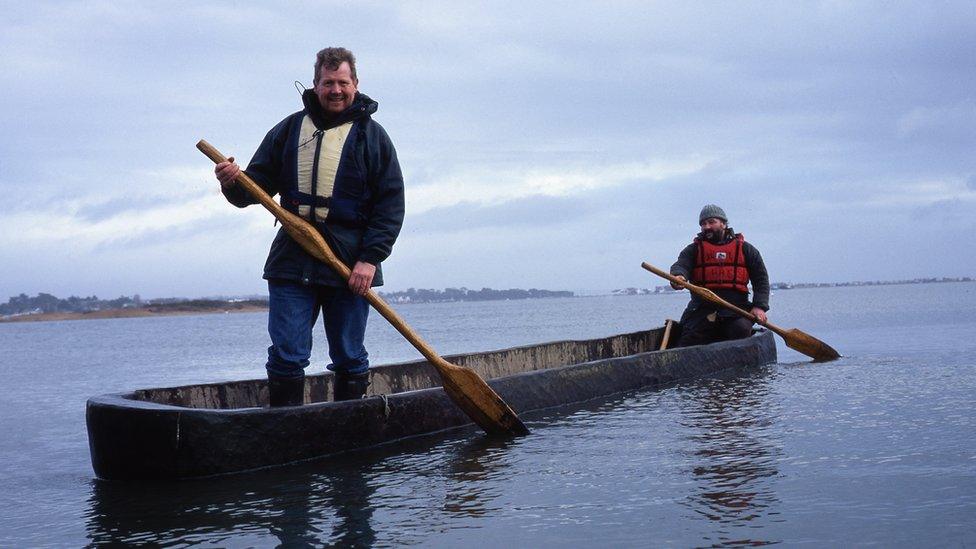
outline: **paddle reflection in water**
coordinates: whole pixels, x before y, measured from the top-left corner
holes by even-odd
[[[733,373],[720,379],[703,380],[678,390],[679,421],[689,433],[684,451],[692,464],[691,472],[697,491],[678,503],[719,525],[704,539],[710,543],[727,544],[763,545],[777,542],[771,540],[737,539],[746,527],[776,522],[778,500],[773,481],[779,474],[776,464],[783,455],[782,445],[775,434],[776,399],[770,397],[770,370],[748,373]]]
[[[513,442],[509,439],[478,437],[458,446],[449,459],[448,483],[443,510],[450,515],[458,516],[481,517],[497,510],[489,507],[490,502],[502,495],[500,491],[501,486],[493,481],[504,467],[503,455]]]
[[[433,535],[459,529],[477,528],[506,510],[506,478],[512,475],[510,453],[519,444],[517,440],[484,437],[472,427],[463,431],[450,433],[447,439],[440,435],[400,441],[395,444],[357,453],[385,453],[385,457],[369,468],[367,476],[376,489],[369,501],[382,522],[377,540],[377,545],[406,545],[427,543]]]

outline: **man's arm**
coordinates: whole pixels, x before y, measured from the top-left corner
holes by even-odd
[[[769,303],[770,287],[768,274],[763,260],[760,253],[756,247],[746,242],[743,246],[743,251],[752,286],[753,296],[752,300],[754,308],[760,309],[764,312],[769,310]]]
[[[372,207],[363,238],[361,251],[353,267],[348,283],[349,288],[356,294],[365,295],[371,286],[377,265],[389,256],[400,231],[404,216],[404,189],[403,178],[392,142],[382,128],[377,125],[378,139],[378,150],[370,151],[369,164],[369,182],[373,195]]]
[[[373,201],[358,261],[376,265],[388,257],[397,238],[403,222],[405,206],[403,178],[393,145],[383,129],[377,126],[379,134],[379,150],[371,153],[371,164],[369,168],[370,185],[373,193]]]
[[[275,183],[280,172],[281,152],[285,135],[285,120],[268,132],[245,171],[261,188],[272,197],[278,192]],[[240,208],[257,203],[256,199],[242,187],[236,184],[235,178],[240,172],[239,166],[234,162],[234,158],[230,157],[227,162],[218,163],[215,167],[215,173],[221,185],[221,192],[230,203]]]
[[[677,261],[671,267],[669,273],[686,281],[690,279],[691,273],[695,266],[697,246],[693,243],[685,247],[680,253]],[[676,290],[684,289],[681,287],[671,282],[671,287]]]

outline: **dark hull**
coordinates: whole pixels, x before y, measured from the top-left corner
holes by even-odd
[[[331,372],[307,377],[305,406],[267,409],[266,381],[258,380],[148,390],[94,397],[87,402],[87,425],[94,473],[104,479],[168,479],[198,477],[236,472],[299,461],[467,425],[471,422],[444,393],[435,370],[425,361],[372,367],[370,392],[379,395],[355,401],[329,402]],[[557,342],[483,353],[445,357],[453,363],[475,369],[518,414],[637,389],[665,385],[731,368],[763,365],[776,361],[775,341],[768,331],[743,340],[657,352],[662,329],[591,340]]]

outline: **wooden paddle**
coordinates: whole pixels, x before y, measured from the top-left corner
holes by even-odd
[[[525,435],[529,431],[518,416],[488,384],[472,370],[450,363],[441,357],[416,333],[407,324],[375,291],[369,290],[366,297],[370,304],[400,332],[436,369],[441,376],[444,389],[456,404],[477,424],[490,434],[497,435],[506,434]],[[289,212],[279,205],[242,170],[236,180],[279,220],[289,235],[311,255],[328,265],[345,279],[350,277],[350,268],[337,258],[318,230],[300,217]],[[203,139],[197,145],[198,149],[216,163],[225,162],[227,158]]]
[[[751,313],[741,309],[719,297],[709,289],[697,286],[682,280],[643,261],[643,268],[688,290],[713,303],[730,310],[743,317],[761,325],[780,335],[785,341],[788,347],[813,358],[816,361],[828,361],[840,358],[840,354],[826,343],[796,328],[785,330],[765,321],[759,319]]]

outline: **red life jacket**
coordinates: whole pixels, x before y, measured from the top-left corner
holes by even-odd
[[[699,238],[694,239],[697,246],[697,258],[696,265],[692,272],[692,282],[710,289],[731,289],[746,293],[748,289],[749,274],[742,248],[745,237],[741,234],[737,234],[734,239],[720,246]]]

